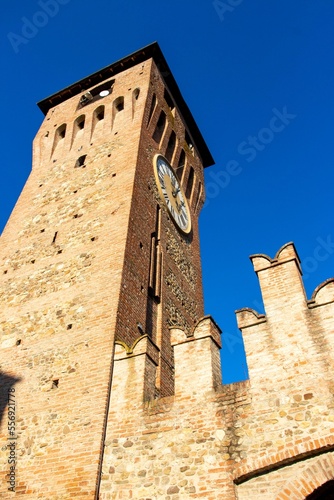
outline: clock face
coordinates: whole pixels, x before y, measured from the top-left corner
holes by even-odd
[[[191,222],[189,209],[186,198],[175,174],[172,168],[166,159],[161,155],[156,155],[153,162],[155,175],[161,198],[163,198],[167,206],[168,210],[174,221],[180,230],[185,233],[189,233],[191,230]]]

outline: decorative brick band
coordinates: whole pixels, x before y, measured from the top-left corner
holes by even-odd
[[[241,484],[254,478],[259,476],[264,475],[282,468],[317,456],[334,452],[334,436],[332,434],[326,438],[311,440],[307,442],[297,443],[292,447],[284,451],[268,456],[250,464],[244,464],[239,466],[236,470],[235,478],[234,480],[235,484]],[[334,428],[330,430],[333,432]]]

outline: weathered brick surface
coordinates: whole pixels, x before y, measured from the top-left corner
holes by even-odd
[[[274,259],[263,255],[251,256],[259,279],[266,312],[265,316],[246,308],[236,313],[244,337],[250,380],[222,387],[220,361],[220,329],[210,317],[203,317],[203,305],[197,217],[203,202],[203,166],[196,144],[191,145],[184,118],[166,93],[164,79],[152,58],[112,75],[114,86],[110,95],[78,109],[79,95],[70,95],[50,109],[34,142],[33,170],[0,240],[0,270],[1,443],[7,443],[8,387],[15,387],[17,444],[16,493],[31,499],[67,500],[71,498],[110,499],[271,499],[302,498],[333,478],[334,386],[334,279],[327,280],[316,289],[310,301],[306,299],[298,256],[292,243],[281,248]],[[172,130],[177,136],[171,162],[176,170],[184,150],[185,162],[181,183],[185,190],[193,167],[194,186],[189,200],[193,229],[189,236],[179,233],[157,191],[152,164],[155,153],[166,154]],[[14,498],[6,486],[9,450],[0,446],[1,498]],[[167,116],[165,129],[158,143],[153,136],[162,110]]]

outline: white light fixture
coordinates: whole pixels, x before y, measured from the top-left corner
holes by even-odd
[[[109,95],[110,91],[108,90],[103,90],[99,93],[100,97],[104,97],[108,95]]]

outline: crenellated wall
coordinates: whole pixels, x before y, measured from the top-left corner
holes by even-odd
[[[333,357],[334,335],[334,279],[328,280],[317,288],[311,299],[307,300],[303,285],[299,258],[293,243],[281,247],[273,260],[264,255],[254,255],[251,259],[259,278],[266,314],[261,315],[250,309],[237,310],[237,319],[244,338],[250,377],[248,381],[221,386],[220,349],[220,329],[210,317],[201,318],[190,335],[177,327],[170,328],[175,364],[175,393],[173,397],[150,400],[149,388],[157,365],[158,351],[147,336],[139,337],[133,346],[117,345],[101,487],[101,500],[121,498],[180,500],[190,498],[251,500],[255,499],[272,500],[303,499],[315,489],[334,477],[334,402]]]
[[[251,309],[237,310],[237,321],[243,336],[249,372],[250,385],[249,392],[251,403],[246,414],[237,420],[237,424],[240,428],[242,445],[246,452],[246,456],[235,469],[234,475],[238,483],[238,499],[263,498],[275,498],[287,484],[299,476],[303,477],[304,471],[311,465],[316,467],[326,454],[334,450],[334,376],[334,279],[329,279],[318,287],[313,294],[311,300],[307,300],[303,283],[299,257],[293,243],[288,243],[279,250],[273,259],[265,255],[252,255],[251,260],[259,279],[265,310],[265,316]],[[304,494],[293,498],[306,498]],[[308,493],[314,490],[309,488]]]

